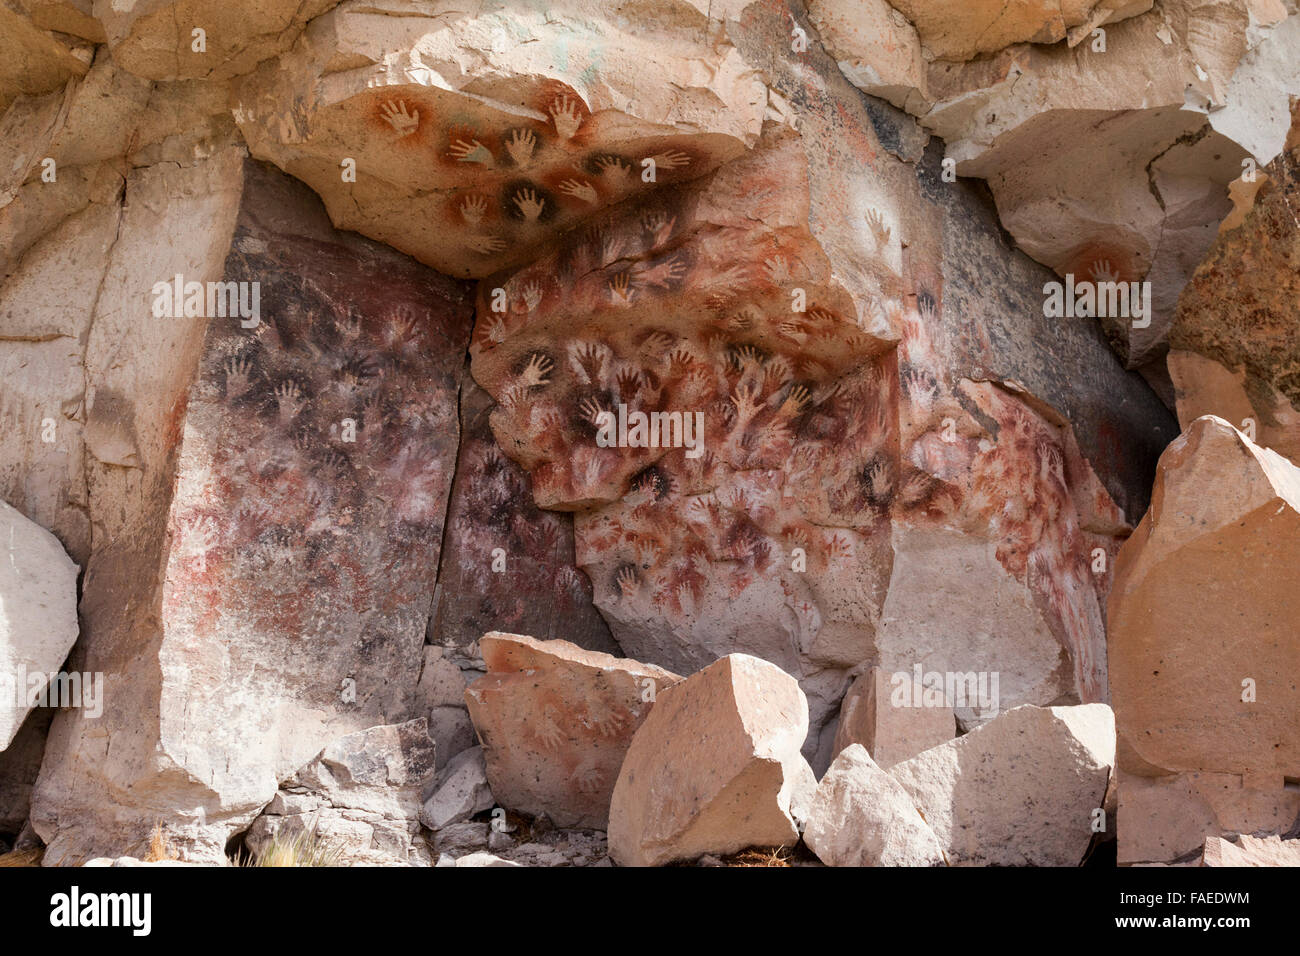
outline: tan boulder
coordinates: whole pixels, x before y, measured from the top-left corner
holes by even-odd
[[[874,667],[855,680],[843,699],[834,742],[834,753],[838,755],[851,745],[858,744],[865,748],[877,766],[885,769],[956,737],[956,723],[951,706],[930,707],[909,697],[906,705],[895,704],[893,692],[899,684],[895,676],[900,673],[909,685],[913,682],[912,672],[890,672]]]
[[[726,854],[751,846],[792,845],[797,839],[817,782],[800,751],[808,726],[807,701],[795,680],[774,665],[748,655],[732,653],[661,693],[628,749],[611,801],[608,836],[611,857],[621,866],[657,865],[712,854]]]
[[[1109,652],[1112,692],[1125,765],[1158,768],[1157,772],[1191,771],[1300,777],[1300,691],[1290,676],[1300,671],[1300,648],[1292,638],[1294,621],[1300,618],[1300,469],[1272,451],[1258,447],[1224,420],[1208,416],[1197,419],[1160,459],[1151,509],[1119,554],[1109,608]]]
[[[1119,756],[1121,766],[1117,775],[1118,805],[1115,829],[1118,839],[1118,864],[1123,865],[1186,862],[1197,858],[1208,836],[1232,838],[1239,834],[1288,834],[1300,818],[1300,790],[1287,786],[1283,777],[1270,780],[1228,773],[1186,772],[1151,777],[1124,771],[1125,750],[1121,746]]]
[[[1300,613],[1300,469],[1273,451],[1258,446],[1224,420],[1207,416],[1196,419],[1160,459],[1151,508],[1118,558],[1109,608],[1109,654],[1121,767],[1118,826],[1120,862],[1171,861],[1195,852],[1207,835],[1286,832],[1300,813],[1300,794],[1285,783],[1300,776],[1300,744],[1294,730],[1300,720],[1300,692],[1288,676],[1300,670],[1300,650],[1291,638],[1292,623]]]
[[[1271,372],[1254,363],[1254,373],[1242,367],[1231,369],[1208,355],[1186,349],[1172,349],[1165,358],[1175,391],[1176,409],[1180,423],[1186,427],[1200,417],[1210,415],[1226,420],[1248,435],[1253,431],[1255,443],[1280,454],[1295,462],[1300,462],[1300,415],[1286,396],[1272,387],[1265,379]],[[1175,335],[1182,335],[1176,326]]]
[[[630,742],[662,692],[682,679],[658,667],[581,648],[563,640],[539,641],[527,636],[491,632],[481,639],[480,647],[488,673],[465,689],[464,698],[483,747],[492,795],[502,806],[533,815],[546,814],[556,825],[604,828],[608,821],[610,797]]]
[[[810,806],[802,840],[823,862],[831,866],[945,866],[946,862],[939,840],[913,805],[910,796],[896,780],[877,765],[861,745],[852,744],[839,754],[819,784]]]
[[[1115,755],[1114,719],[1109,707],[1100,703],[1067,707],[1017,707],[964,736],[933,748],[890,769],[889,773],[898,780],[937,837],[951,865],[1040,866],[1079,866],[1093,837],[1099,817],[1104,819],[1104,799]]]
[[[1210,867],[1273,867],[1277,866],[1300,867],[1300,840],[1283,840],[1276,835],[1263,838],[1242,835],[1232,842],[1213,836],[1206,838],[1201,866]]]

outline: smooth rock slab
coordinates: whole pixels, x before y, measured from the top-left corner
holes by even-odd
[[[302,185],[230,149],[192,168],[160,163],[128,176],[125,210],[89,335],[85,455],[96,541],[85,577],[79,670],[104,673],[110,692],[98,721],[62,710],[54,722],[32,802],[32,823],[50,847],[46,862],[119,854],[147,839],[163,807],[176,840],[215,859],[233,834],[246,829],[283,780],[343,734],[428,714],[415,694],[459,439],[456,403],[470,318],[465,288],[373,243],[333,231],[318,200]],[[259,289],[257,324],[228,316],[202,321],[152,318],[153,286],[178,274],[194,282],[225,281]]]
[[[1124,766],[1136,773],[1196,771],[1300,777],[1300,692],[1294,675],[1300,671],[1300,644],[1296,640],[1296,621],[1300,616],[1300,470],[1281,455],[1257,445],[1223,419],[1207,416],[1196,420],[1161,456],[1150,510],[1119,554],[1108,611],[1111,682]]]
[[[946,862],[938,838],[913,806],[909,795],[896,780],[878,766],[864,747],[853,743],[839,754],[819,784],[813,799],[803,837],[806,844],[828,866],[944,866]]]
[[[790,845],[796,841],[817,783],[812,771],[799,752],[808,728],[808,703],[796,680],[772,664],[747,655],[732,653],[663,692],[629,747],[611,802],[608,836],[610,856],[622,866],[658,865],[681,859],[695,859],[707,853],[724,855],[752,846]]]
[[[898,685],[893,674],[873,667],[857,679],[846,694],[842,705],[834,743],[836,755],[855,744],[864,746],[876,766],[886,769],[956,736],[956,723],[950,706],[929,707],[915,701],[911,706],[896,706],[893,692]],[[911,674],[902,673],[909,684],[914,680]]]
[[[1069,707],[1017,707],[966,735],[929,750],[890,769],[937,836],[951,865],[1078,866],[1092,838],[1094,810],[1102,808],[1115,753],[1114,716],[1105,704],[1088,704]]]
[[[480,646],[489,673],[472,684],[464,693],[469,712],[483,745],[492,794],[504,806],[535,816],[544,812],[557,826],[587,826],[603,829],[608,821],[609,802],[626,750],[657,696],[682,678],[661,668],[580,648],[565,641],[538,641],[530,637],[493,632],[483,637]]]
[[[0,752],[10,745],[31,708],[26,704],[48,687],[51,674],[59,669],[78,637],[77,578],[79,569],[52,534],[9,505],[0,501],[0,635]]]

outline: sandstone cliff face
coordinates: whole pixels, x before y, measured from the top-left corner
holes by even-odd
[[[83,571],[40,574],[69,620],[53,640],[16,612],[0,665],[39,643],[42,669],[103,675],[104,712],[12,713],[0,762],[0,831],[42,843],[47,865],[139,854],[160,824],[190,859],[218,860],[232,839],[259,854],[312,829],[350,846],[347,862],[427,864],[488,849],[515,861],[603,859],[601,827],[617,864],[655,864],[798,840],[816,793],[819,819],[810,845],[826,863],[1079,864],[1118,783],[1123,862],[1233,858],[1210,839],[1287,834],[1295,766],[1269,742],[1297,711],[1286,699],[1237,727],[1251,746],[1225,743],[1220,710],[1189,697],[1171,714],[1139,684],[1171,633],[1136,610],[1155,603],[1198,617],[1181,584],[1191,561],[1212,592],[1224,550],[1164,536],[1209,499],[1216,529],[1249,514],[1262,522],[1249,571],[1264,615],[1287,611],[1272,565],[1285,561],[1296,438],[1295,173],[1300,16],[1282,0],[1105,0],[1058,4],[635,1],[460,5],[431,0],[224,4],[5,0],[0,100],[0,495],[15,520],[45,528]],[[1045,304],[1052,282],[1146,282],[1145,314],[1057,317]],[[1062,767],[1049,807],[982,777],[974,791],[952,783],[964,761]],[[538,848],[505,813],[556,823],[568,835]],[[1255,794],[1234,801],[1188,795],[1216,774]],[[1197,799],[1205,821],[1157,827],[1168,806]],[[1250,673],[1286,666],[1285,653],[1264,642]],[[992,699],[951,699],[967,674]],[[664,796],[685,780],[695,803]],[[950,686],[931,703],[926,674]]]

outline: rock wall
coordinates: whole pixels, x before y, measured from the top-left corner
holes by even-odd
[[[859,0],[509,4],[403,0],[203,5],[187,1],[2,0],[0,21],[0,510],[67,551],[40,579],[66,614],[54,641],[7,599],[0,669],[41,643],[40,668],[103,676],[103,710],[12,708],[0,757],[0,834],[42,844],[47,865],[138,855],[161,826],[187,859],[217,861],[232,843],[263,855],[310,831],[346,845],[345,863],[429,863],[487,849],[521,860],[660,863],[797,841],[818,807],[810,850],[826,863],[1080,864],[1119,791],[1121,863],[1276,853],[1206,840],[1289,835],[1296,771],[1271,740],[1296,713],[1288,697],[1236,718],[1189,695],[1173,713],[1140,686],[1181,628],[1143,616],[1155,604],[1189,627],[1238,572],[1261,584],[1260,613],[1285,617],[1285,530],[1296,509],[1295,262],[1300,19],[1291,0],[1105,0],[1051,5]],[[963,760],[1043,761],[1070,777],[1042,807],[986,779],[956,787]],[[1135,283],[1144,314],[1060,315],[1047,306],[1055,282]],[[994,682],[993,701],[944,698],[920,717],[895,700],[900,675]],[[1236,518],[1261,521],[1249,562],[1220,567]],[[1165,537],[1210,500],[1214,543]],[[695,803],[665,805],[646,782],[686,780]],[[1288,665],[1267,642],[1251,651],[1247,677]],[[1228,724],[1259,753],[1244,765],[1223,749]],[[1199,648],[1186,665],[1237,671]],[[1204,575],[1193,600],[1178,589],[1190,566]]]

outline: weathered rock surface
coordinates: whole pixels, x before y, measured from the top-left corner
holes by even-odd
[[[338,851],[339,865],[432,865],[433,856],[420,830],[421,797],[434,779],[435,749],[423,717],[403,724],[374,727],[338,738],[287,780],[261,816],[256,819],[246,835],[246,845],[256,856],[278,836],[284,842],[304,832],[313,832],[321,843]]]
[[[0,4],[0,114],[4,113],[17,96],[40,94],[61,88],[69,78],[84,74],[89,64],[93,45],[68,34],[66,28],[34,15],[36,4],[28,0],[3,0]]]
[[[4,542],[5,553],[0,562],[0,752],[9,747],[34,705],[54,694],[60,698],[52,706],[80,705],[81,701],[61,700],[66,694],[61,681],[51,688],[51,679],[59,671],[78,637],[77,602],[78,568],[52,534],[9,505],[0,500],[0,541]]]
[[[855,86],[910,112],[923,112],[930,98],[927,87],[928,66],[920,37],[913,23],[886,0],[810,0],[807,4],[808,16],[820,36],[824,50],[835,59],[840,70]]]
[[[225,155],[192,168],[151,167],[127,187],[128,203],[91,330],[88,354],[105,358],[92,366],[85,433],[91,456],[92,517],[102,522],[106,543],[90,559],[82,608],[89,622],[78,669],[104,672],[114,691],[97,723],[67,712],[57,717],[33,802],[33,822],[51,847],[45,861],[100,854],[146,836],[161,808],[188,807],[175,833],[197,853],[215,853],[272,796],[277,783],[341,733],[411,716],[456,449],[456,397],[468,320],[461,287],[387,249],[334,232],[306,189],[238,155]],[[187,281],[242,283],[248,306],[256,282],[260,315],[202,320],[151,317],[155,282],[170,283],[178,273]],[[157,364],[109,360],[133,346]],[[186,239],[159,247],[156,237],[174,233]],[[111,735],[113,759],[87,756],[101,753]]]
[[[502,806],[531,815],[545,814],[559,826],[605,827],[609,818],[610,798],[631,740],[660,695],[682,678],[661,668],[582,649],[565,641],[540,641],[524,636],[495,632],[484,636],[479,645],[489,672],[465,690],[465,700],[483,748],[492,795]]]
[[[939,840],[913,805],[910,796],[897,781],[874,762],[868,752],[860,744],[852,744],[840,752],[819,784],[811,802],[803,835],[804,841],[823,863],[832,866],[944,866],[946,862]]]
[[[1206,838],[1201,866],[1263,867],[1282,866],[1300,867],[1300,840],[1283,840],[1276,836],[1260,839],[1244,835],[1232,842],[1214,836]]]
[[[543,11],[509,7],[469,14],[454,3],[434,2],[412,9],[400,0],[348,0],[314,21],[288,54],[266,63],[240,83],[235,114],[254,157],[268,159],[313,187],[324,199],[335,225],[377,238],[450,275],[479,277],[534,257],[543,243],[625,196],[646,190],[644,160],[654,160],[656,184],[695,178],[738,154],[757,137],[767,105],[766,89],[725,37],[711,39],[706,11],[685,0],[656,3],[654,40],[591,0],[562,0]],[[355,182],[346,182],[339,169],[345,159],[355,160]],[[644,82],[643,63],[655,62],[655,82]]]
[[[1244,161],[1268,164],[1283,146],[1291,97],[1300,94],[1300,20],[1293,6],[1269,0],[1178,0],[1050,5],[904,0],[850,5],[841,0],[812,0],[809,13],[848,79],[916,115],[928,130],[942,137],[957,174],[986,178],[996,198],[1001,220],[1023,250],[1064,277],[1152,281],[1153,315],[1136,325],[1114,316],[1103,319],[1108,335],[1130,367],[1148,366],[1156,379],[1178,295],[1212,242],[1217,226],[1229,211],[1228,186],[1242,171]]]
[[[74,667],[107,674],[106,714],[59,713],[46,746],[43,720],[29,720],[0,759],[0,827],[47,839],[47,864],[136,854],[159,819],[191,858],[216,859],[230,834],[323,818],[369,863],[481,852],[526,865],[609,865],[598,831],[547,831],[546,815],[508,830],[467,819],[483,798],[464,686],[484,672],[476,641],[487,630],[527,632],[690,674],[738,651],[765,659],[797,680],[808,712],[802,751],[818,771],[856,740],[884,767],[912,762],[1002,725],[1008,708],[1109,700],[1105,613],[1115,555],[1146,507],[1157,454],[1177,432],[1152,388],[1189,424],[1205,412],[1221,415],[1285,457],[1300,454],[1294,358],[1296,135],[1283,147],[1300,89],[1300,21],[1294,0],[1082,0],[1065,4],[930,0],[811,0],[793,5],[677,0],[459,5],[440,0],[231,0],[0,0],[0,497],[53,534],[86,573]],[[1225,741],[1137,694],[1136,743],[1154,726],[1168,753],[1121,744],[1121,862],[1186,864],[1202,857],[1207,837],[1291,833],[1300,810],[1289,749],[1222,767]],[[650,702],[620,691],[628,728],[568,651],[540,668],[492,671],[522,704],[485,717],[523,810],[602,827],[628,739]],[[424,848],[410,805],[376,808],[321,783],[276,788],[338,735],[424,718],[446,776],[419,787],[428,820],[446,821]],[[1152,283],[1151,321],[1047,318],[1043,289],[1054,273]],[[1259,512],[1219,514],[1223,536],[1269,528],[1245,594],[1278,612],[1290,492],[1276,491]],[[155,287],[175,278],[259,283],[257,319],[153,313]],[[993,682],[990,705],[881,710],[881,676],[914,671]],[[698,418],[700,446],[606,447],[600,413]],[[482,278],[471,348],[468,288],[338,229],[354,229],[451,275]],[[1240,468],[1220,475],[1206,502],[1251,501],[1258,481]],[[1029,832],[1021,857],[1068,859],[1074,824],[1058,845]],[[1170,633],[1136,615],[1151,644],[1123,668],[1146,667]],[[1191,544],[1121,586],[1172,576]],[[766,796],[760,814],[785,837],[795,815]],[[1246,730],[1275,737],[1277,714],[1260,707]],[[1295,669],[1283,650],[1252,663]],[[1173,671],[1192,660],[1176,642]]]
[[[135,0],[129,3],[97,0],[94,12],[103,29],[115,60],[132,73],[153,80],[200,79],[223,79],[249,72],[260,62],[288,48],[307,23],[333,6],[338,0],[228,0],[216,5],[197,0]]]
[[[1300,818],[1300,790],[1282,785],[1279,781],[1227,773],[1184,772],[1151,777],[1123,770],[1125,754],[1121,739],[1116,832],[1118,837],[1117,858],[1120,866],[1191,861],[1198,859],[1207,836],[1232,839],[1241,834],[1290,834]]]
[[[55,712],[49,708],[37,708],[28,716],[7,748],[0,752],[0,833],[11,839],[22,831],[29,817],[31,792],[39,772],[48,728]]]
[[[876,766],[885,769],[956,737],[956,722],[951,705],[932,707],[913,699],[910,689],[905,703],[896,703],[896,691],[904,680],[909,685],[913,683],[913,674],[909,672],[890,673],[874,667],[856,679],[846,694],[842,703],[833,748],[837,757],[848,747],[855,744],[864,747]]]
[[[461,392],[461,440],[448,516],[430,637],[435,645],[465,646],[492,630],[532,635],[542,640],[564,639],[585,649],[620,655],[606,623],[592,603],[592,586],[575,564],[572,515],[541,509],[535,504],[527,472],[503,453],[488,424],[494,406],[489,395],[467,377]],[[459,692],[455,702],[464,705]]]
[[[1300,337],[1297,333],[1296,304],[1300,299],[1300,172],[1300,100],[1296,101],[1288,147],[1271,163],[1258,169],[1257,189],[1236,226],[1223,231],[1183,292],[1169,337],[1168,367],[1176,390],[1178,419],[1185,428],[1202,415],[1213,414],[1249,432],[1259,444],[1300,463]]]
[[[1008,4],[995,0],[889,0],[890,4],[915,25],[926,51],[935,59],[959,61],[972,59],[978,55],[996,52],[1009,45],[1023,42],[1051,44],[1068,38],[1071,48],[1097,25],[1115,22],[1142,13],[1151,8],[1152,0],[1070,0],[1066,2],[1031,2]]]
[[[1206,834],[1286,832],[1300,810],[1300,794],[1286,790],[1285,781],[1300,776],[1300,742],[1293,731],[1300,719],[1300,692],[1288,676],[1300,669],[1300,650],[1290,636],[1300,600],[1300,469],[1275,452],[1257,446],[1221,418],[1198,418],[1161,458],[1151,509],[1119,556],[1109,611],[1109,648],[1122,770],[1118,824],[1121,861],[1167,861],[1196,850]]]
[[[493,796],[487,781],[485,761],[481,747],[473,747],[454,756],[440,767],[432,785],[432,791],[425,800],[420,811],[420,820],[426,827],[436,830],[453,823],[461,822],[493,806]]]
[[[989,576],[1021,611],[1018,625],[1000,633],[984,582],[971,589],[972,619],[955,635],[940,601],[918,610],[923,628],[897,627],[890,665],[907,669],[930,654],[948,670],[1005,671],[1005,705],[1100,699],[1106,694],[1101,582],[1088,567],[1095,546],[1112,555],[1127,527],[1122,510],[1145,501],[1138,472],[1150,466],[1170,421],[1149,391],[1118,375],[1096,330],[1047,322],[1036,304],[993,310],[986,289],[1026,289],[1043,276],[984,232],[974,197],[923,191],[913,170],[878,145],[870,116],[859,114],[854,134],[876,144],[870,150],[836,145],[829,118],[813,109],[799,117],[803,136],[771,123],[757,149],[712,176],[609,211],[530,267],[484,282],[472,352],[474,377],[500,401],[491,421],[501,447],[530,471],[534,496],[543,506],[576,510],[577,555],[617,641],[631,655],[686,673],[738,647],[774,662],[802,680],[818,732],[840,700],[848,670],[881,652],[882,606],[890,589],[963,589],[963,582],[897,555],[932,533],[962,540],[989,565]],[[684,434],[655,447],[601,447],[599,416],[627,412],[703,421],[703,442],[688,450]],[[1123,445],[1073,383],[1048,371],[1073,356],[1103,369],[1143,425],[1128,431]],[[875,236],[841,228],[823,207],[853,201]],[[987,336],[965,337],[955,326],[957,310],[986,324]],[[1011,341],[1041,343],[1042,353],[1008,361]],[[823,96],[854,117],[841,81]],[[906,240],[892,237],[898,222],[908,222]],[[791,311],[802,291],[807,311]]]
[[[888,772],[899,782],[936,836],[951,865],[1078,866],[1093,837],[1096,814],[1102,810],[1108,779],[1115,761],[1115,720],[1110,708],[1101,703],[1068,707],[1017,707],[967,734],[895,766]]]
[[[799,750],[807,733],[807,702],[796,681],[774,665],[747,655],[733,653],[659,693],[649,716],[632,739],[610,802],[608,838],[610,856],[621,866],[649,866],[698,857],[706,853],[725,854],[751,846],[792,845],[797,839],[817,782]]]

